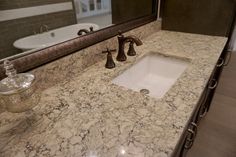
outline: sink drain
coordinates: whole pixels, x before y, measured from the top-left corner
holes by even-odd
[[[141,89],[140,92],[141,93],[146,95],[150,93],[151,92],[147,89]]]

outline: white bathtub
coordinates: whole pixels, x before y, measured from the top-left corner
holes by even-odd
[[[89,27],[93,27],[95,31],[99,29],[99,26],[95,24],[89,23],[80,23],[82,24],[77,24],[64,27],[53,30],[40,34],[33,35],[16,40],[13,44],[15,48],[21,49],[22,51],[26,51],[34,49],[37,49],[50,46],[53,45],[78,37],[78,35],[77,34],[80,29],[88,29],[89,31]]]

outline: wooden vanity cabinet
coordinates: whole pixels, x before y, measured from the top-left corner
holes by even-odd
[[[197,135],[198,124],[199,125],[202,118],[204,118],[208,111],[209,111],[211,102],[214,95],[214,93],[219,81],[220,75],[224,66],[225,65],[226,65],[227,52],[223,52],[220,57],[210,78],[207,85],[204,90],[198,103],[189,121],[187,126],[186,126],[182,135],[172,155],[172,157],[186,157],[189,149],[191,149],[192,146]]]

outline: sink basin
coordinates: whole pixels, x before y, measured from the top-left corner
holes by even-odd
[[[177,80],[186,69],[188,67],[189,63],[188,61],[182,59],[171,57],[166,57],[162,55],[156,54],[149,54],[143,58],[130,68],[117,77],[112,81],[113,83],[133,90],[139,92],[150,95],[151,96],[157,98],[162,98],[165,94]]]

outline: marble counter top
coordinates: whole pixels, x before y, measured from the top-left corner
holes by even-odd
[[[100,62],[88,68],[81,74],[73,78],[69,81],[63,82],[42,92],[42,97],[39,105],[34,108],[34,112],[18,114],[4,113],[0,115],[0,156],[3,157],[109,157],[167,157],[172,153],[203,91],[226,42],[227,38],[165,31],[160,31],[147,38],[142,46],[136,48],[138,55],[134,57],[128,57],[127,61],[123,63],[116,62],[117,68],[110,70],[104,68],[105,61]],[[156,99],[128,89],[112,84],[111,80],[120,74],[141,58],[148,53],[156,53],[183,58],[190,60],[190,65],[162,99]]]

